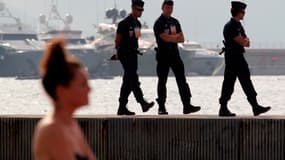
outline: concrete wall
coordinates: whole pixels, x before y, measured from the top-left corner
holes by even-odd
[[[115,116],[113,117],[85,117],[77,118],[87,138],[90,145],[96,154],[99,160],[184,160],[188,159],[195,160],[285,160],[285,137],[285,120],[281,118],[253,118],[247,117],[241,118],[233,118],[203,117],[181,116],[151,116],[143,117],[137,116],[120,118]],[[34,127],[39,118],[22,118],[0,117],[0,160],[28,160],[32,159],[31,148],[31,143]]]

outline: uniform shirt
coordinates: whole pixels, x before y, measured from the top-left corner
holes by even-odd
[[[169,35],[173,34],[177,34],[182,32],[181,26],[178,20],[172,17],[168,18],[167,18],[162,15],[156,20],[156,21],[154,25],[154,31],[157,43],[159,48],[166,49],[171,48],[169,49],[177,48],[179,48],[178,47],[177,43],[167,42],[166,42],[160,38],[160,34],[164,33],[168,33]]]
[[[118,47],[121,49],[137,49],[138,47],[138,38],[140,37],[141,33],[140,34],[141,27],[141,23],[136,19],[135,19],[130,15],[127,17],[118,24],[117,33],[118,34],[122,35],[122,38],[120,42]]]
[[[226,40],[226,47],[230,52],[239,53],[244,53],[245,51],[244,47],[237,43],[234,39],[236,37],[240,35],[245,38],[247,37],[244,29],[240,22],[237,21],[232,18],[224,27],[224,31],[223,31],[225,42]]]

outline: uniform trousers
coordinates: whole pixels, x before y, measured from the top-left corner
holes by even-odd
[[[234,90],[234,87],[237,77],[239,81],[243,90],[246,95],[249,102],[256,103],[256,98],[257,94],[254,88],[252,81],[251,81],[249,68],[245,58],[244,57],[243,53],[225,53],[225,61],[226,65],[225,66],[224,79],[222,87],[222,91],[220,99],[220,104],[225,105],[226,105],[228,101],[229,101]]]
[[[157,54],[156,58],[157,60],[157,66],[156,71],[157,69],[158,83],[157,92],[158,96],[157,100],[159,104],[164,104],[166,100],[167,96],[167,90],[166,85],[170,68],[171,68],[175,76],[179,91],[180,96],[184,106],[189,105],[190,101],[191,95],[190,89],[188,83],[186,82],[185,71],[183,62],[180,57],[179,52],[178,50],[160,50]]]
[[[143,97],[143,93],[140,87],[140,84],[137,72],[138,64],[137,53],[121,53],[123,54],[119,54],[119,59],[121,63],[124,70],[123,81],[121,86],[119,102],[121,103],[119,104],[126,105],[128,102],[128,97],[132,91],[137,101],[137,102],[141,103],[144,101]]]

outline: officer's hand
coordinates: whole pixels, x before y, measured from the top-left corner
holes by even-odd
[[[245,47],[250,47],[250,39],[249,38],[245,38]]]
[[[110,60],[114,61],[119,60],[118,55],[119,54],[113,54],[110,58]]]

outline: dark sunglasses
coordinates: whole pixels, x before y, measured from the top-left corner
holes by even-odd
[[[135,11],[136,10],[141,12],[144,11],[144,8],[141,8],[135,7]]]

